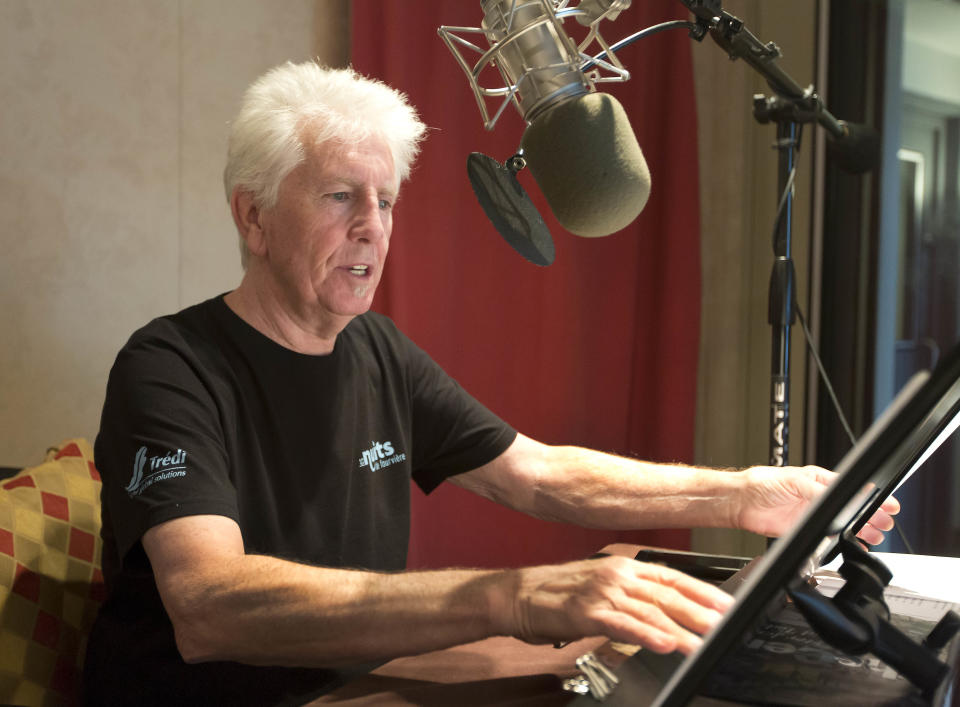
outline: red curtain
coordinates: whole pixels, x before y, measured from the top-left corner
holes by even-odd
[[[635,224],[605,239],[580,239],[559,227],[528,174],[524,184],[550,228],[556,247],[556,262],[545,269],[527,262],[500,238],[475,200],[465,172],[466,155],[477,150],[502,161],[516,152],[524,124],[510,107],[493,132],[485,131],[466,79],[435,31],[440,25],[477,26],[481,18],[480,2],[354,0],[352,42],[354,68],[406,92],[431,130],[421,156],[397,206],[390,256],[375,308],[387,314],[470,392],[523,433],[550,444],[577,444],[652,460],[688,462],[692,459],[700,289],[697,148],[690,40],[682,30],[662,33],[629,46],[619,54],[635,78],[624,84],[605,84],[626,107],[654,178],[651,198]],[[514,566],[584,557],[608,542],[646,542],[683,548],[689,540],[687,531],[602,532],[537,521],[445,485],[426,498],[415,492],[409,567],[463,566]],[[675,0],[641,0],[603,29],[610,42],[658,22],[685,17],[683,6]]]

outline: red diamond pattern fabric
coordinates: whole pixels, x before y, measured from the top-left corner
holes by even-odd
[[[56,648],[59,636],[59,627],[60,621],[55,617],[41,610],[38,613],[36,621],[34,625],[33,640],[50,648]]]
[[[87,561],[92,563],[95,549],[95,538],[92,534],[79,529],[75,527],[71,527],[70,532],[70,541],[68,553],[70,556]]]
[[[69,508],[68,499],[59,495],[43,491],[41,492],[42,508],[45,514],[64,521],[69,521]]]
[[[70,442],[58,450],[54,455],[54,459],[57,460],[67,456],[78,457],[82,457],[83,454],[78,444],[74,442]]]
[[[14,537],[12,532],[6,529],[0,528],[0,553],[1,553],[14,557]]]
[[[18,476],[2,485],[2,489],[8,490],[19,487],[36,487],[32,477],[27,476],[23,477]]]
[[[12,589],[14,592],[35,603],[39,601],[40,593],[40,579],[37,574],[18,563],[16,569],[15,578]]]
[[[101,568],[100,507],[100,476],[96,469],[90,444],[84,439],[69,439],[48,451],[45,462],[24,470],[0,486],[0,653],[0,704],[32,706],[76,705],[87,634],[105,593]]]

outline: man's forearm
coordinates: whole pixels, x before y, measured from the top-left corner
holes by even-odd
[[[450,570],[388,574],[304,567],[266,557],[250,556],[244,564],[228,562],[196,600],[171,611],[182,655],[186,661],[229,660],[254,664],[325,667],[417,654],[496,635],[508,635],[534,642],[566,641],[597,635],[663,652],[678,650],[688,654],[700,645],[697,635],[710,629],[733,600],[720,590],[670,569],[616,557],[502,571]]]
[[[503,582],[502,572],[458,570],[390,574],[310,567],[266,556],[249,555],[233,558],[182,585],[174,606],[167,606],[176,630],[178,647],[186,661],[230,660],[247,663],[313,667],[325,667],[415,654],[484,638],[498,632],[492,617],[498,584]]]
[[[546,445],[519,434],[513,444],[495,460],[470,472],[451,478],[452,482],[495,501],[541,518],[599,528],[618,529],[713,527],[739,528],[775,538],[794,526],[809,505],[835,479],[833,473],[818,467],[778,467],[756,466],[739,471],[710,469],[644,462],[577,447]],[[891,514],[899,508],[893,500],[870,522],[876,527],[863,538],[872,543],[881,542],[883,531],[892,528]]]
[[[617,529],[680,527],[737,527],[744,478],[740,473],[645,462],[577,447],[544,445],[521,435],[510,449],[488,466],[451,479],[455,483],[494,500],[540,518],[598,528]]]
[[[731,527],[735,524],[738,474],[729,472],[639,461],[576,447],[551,447],[546,463],[548,472],[539,474],[533,512],[541,517],[594,527],[623,529],[681,527]]]

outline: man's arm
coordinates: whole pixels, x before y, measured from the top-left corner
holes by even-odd
[[[794,525],[811,500],[817,497],[832,480],[832,473],[816,467],[755,467],[741,471],[716,470],[639,461],[573,446],[549,446],[520,435],[505,452],[485,466],[449,479],[453,483],[502,504],[540,518],[598,528],[627,529],[681,527],[716,527],[739,528],[770,536],[778,536]],[[891,515],[900,509],[893,498],[887,500],[859,536],[873,545],[882,541],[884,532],[894,527]]]
[[[326,667],[420,653],[496,635],[510,635],[536,643],[601,635],[661,652],[695,650],[701,634],[714,625],[732,600],[720,590],[667,568],[615,557],[515,570],[446,570],[389,574],[307,566],[271,557],[245,554],[239,527],[230,519],[219,516],[193,516],[172,520],[148,530],[143,539],[165,608],[172,621],[179,650],[186,661],[230,660],[254,664]]]

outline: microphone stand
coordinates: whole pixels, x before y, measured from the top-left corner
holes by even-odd
[[[768,319],[773,328],[772,345],[770,464],[784,467],[788,457],[789,415],[790,329],[796,319],[795,272],[791,254],[791,228],[795,159],[803,123],[819,123],[836,139],[850,138],[850,127],[830,114],[812,88],[803,89],[775,64],[781,53],[775,43],[762,44],[738,19],[723,11],[719,0],[680,0],[695,14],[695,25],[689,36],[699,41],[708,33],[733,59],[742,58],[765,78],[774,96],[754,95],[754,116],[759,123],[777,123],[779,197],[773,241],[774,259],[769,288]],[[833,599],[828,599],[798,579],[785,588],[804,618],[822,639],[845,652],[856,654],[872,652],[921,689],[925,697],[937,704],[957,704],[956,691],[960,685],[960,641],[953,640],[960,632],[960,615],[948,611],[920,644],[892,625],[883,591],[893,575],[854,540],[842,538],[839,545],[844,559],[840,572],[846,582]],[[937,653],[951,644],[946,662],[940,660]]]
[[[775,95],[769,97],[759,94],[754,96],[754,117],[761,124],[772,122],[777,124],[778,174],[778,207],[773,241],[774,259],[770,280],[768,300],[768,321],[772,328],[769,449],[769,465],[781,467],[788,464],[790,409],[790,333],[797,316],[795,301],[796,275],[791,253],[793,190],[796,171],[795,164],[803,123],[818,123],[835,137],[842,138],[848,134],[847,126],[829,113],[812,88],[803,89],[777,65],[776,60],[782,55],[774,42],[763,44],[744,25],[742,21],[724,11],[719,0],[681,0],[695,16],[695,24],[689,35],[698,41],[708,34],[733,59],[743,59],[764,77]]]
[[[790,331],[796,320],[795,299],[795,270],[791,252],[794,163],[799,144],[800,129],[797,122],[772,118],[777,121],[778,185],[781,196],[773,242],[774,260],[770,278],[768,296],[768,322],[772,328],[771,363],[771,410],[769,448],[769,465],[781,467],[787,464],[789,445]],[[758,107],[758,103],[768,103],[761,96],[755,99],[755,116],[760,123],[767,121],[766,108]]]

